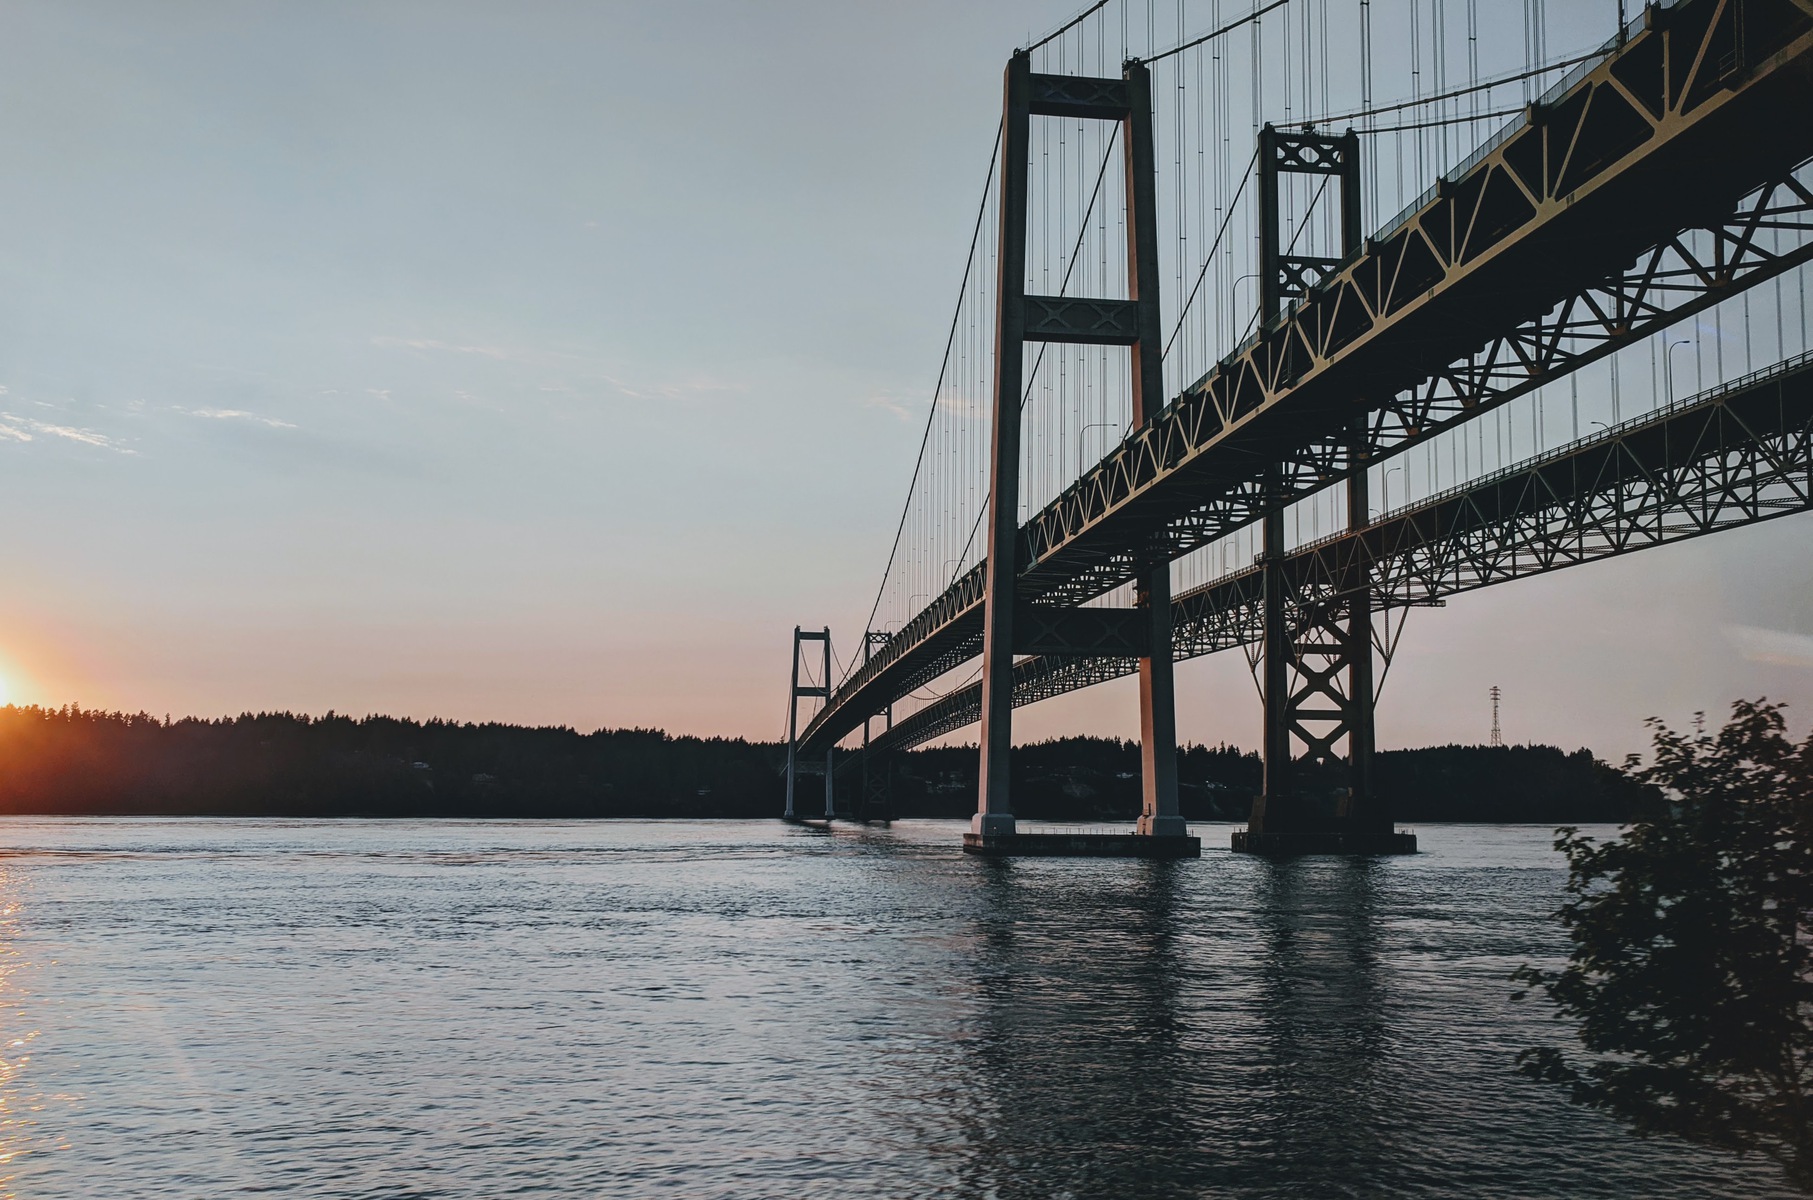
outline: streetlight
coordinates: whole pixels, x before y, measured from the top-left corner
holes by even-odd
[[[1098,422],[1085,425],[1079,432],[1078,463],[1077,478],[1079,482],[1083,474],[1083,470],[1086,436],[1089,431],[1095,428],[1119,428],[1119,422]]]
[[[1671,405],[1674,398],[1672,380],[1672,352],[1680,346],[1691,344],[1691,339],[1679,339],[1669,344],[1665,350],[1664,358],[1665,374],[1666,402]]]
[[[1381,479],[1381,487],[1382,497],[1381,516],[1390,511],[1389,498],[1389,477],[1392,472],[1405,470],[1402,465],[1386,468]],[[1406,482],[1406,497],[1408,490]]]
[[[1238,295],[1238,289],[1241,283],[1247,280],[1257,280],[1261,277],[1259,273],[1253,273],[1239,276],[1231,286],[1230,295],[1231,302],[1237,307]]]

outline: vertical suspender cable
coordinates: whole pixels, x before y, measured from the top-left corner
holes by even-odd
[[[924,462],[927,441],[938,413],[938,401],[950,363],[951,351],[963,309],[962,298],[975,262],[975,253],[993,182],[995,161],[1000,151],[1002,130],[998,125],[994,147],[991,153],[982,202],[980,203],[962,283],[960,287],[958,307],[953,317],[944,357],[936,385],[918,458],[909,487],[909,491],[876,600],[868,619],[871,628],[885,591],[888,577],[894,565]]]

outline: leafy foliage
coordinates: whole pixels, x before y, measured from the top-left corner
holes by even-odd
[[[1533,1047],[1518,1056],[1522,1073],[1566,1088],[1573,1101],[1626,1118],[1640,1133],[1669,1133],[1720,1147],[1764,1152],[1779,1161],[1798,1186],[1813,1189],[1813,1114],[1806,1093],[1813,1056],[1813,930],[1813,736],[1797,747],[1787,736],[1779,705],[1738,702],[1729,723],[1716,734],[1682,735],[1656,722],[1652,765],[1626,764],[1635,778],[1661,788],[1671,802],[1668,810],[1635,823],[1621,838],[1601,844],[1571,828],[1558,831],[1557,847],[1571,868],[1560,919],[1573,943],[1568,964],[1553,972],[1526,965],[1514,977],[1541,990],[1578,1026],[1579,1052]]]

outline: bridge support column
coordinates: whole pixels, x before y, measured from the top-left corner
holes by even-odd
[[[1298,579],[1285,566],[1281,506],[1264,517],[1263,598],[1264,790],[1256,800],[1247,831],[1234,834],[1233,849],[1264,854],[1415,852],[1415,836],[1395,833],[1373,781],[1374,693],[1370,579],[1359,555],[1326,577]],[[1361,529],[1368,523],[1364,464],[1359,464],[1348,490],[1351,529]],[[1294,754],[1297,741],[1307,748],[1302,759]],[[1345,740],[1345,763],[1336,749]]]
[[[1150,74],[1146,65],[1131,61],[1122,68],[1127,88],[1127,108],[1123,123],[1123,158],[1130,217],[1127,223],[1129,296],[1135,307],[1136,339],[1130,347],[1131,383],[1131,424],[1137,429],[1164,406],[1163,343]],[[1147,647],[1138,667],[1141,726],[1142,780],[1142,814],[1136,827],[1139,834],[1162,837],[1183,837],[1188,834],[1179,806],[1176,753],[1176,727],[1170,572],[1169,561],[1161,556],[1138,583],[1139,603],[1144,608]]]
[[[1290,827],[1291,760],[1289,662],[1291,647],[1285,591],[1283,562],[1285,553],[1282,508],[1273,507],[1262,520],[1262,680],[1263,714],[1262,735],[1263,785],[1249,821],[1249,834],[1279,833]]]
[[[1148,653],[1140,658],[1138,671],[1141,725],[1142,781],[1142,813],[1136,827],[1139,834],[1175,838],[1188,833],[1180,812],[1176,760],[1176,733],[1171,594],[1168,564],[1154,569],[1144,582],[1140,599],[1146,620]]]
[[[991,468],[984,609],[978,809],[972,821],[971,833],[984,838],[1012,835],[1016,829],[1010,794],[1015,605],[1018,570],[1018,518],[1025,320],[1025,255],[1032,74],[1030,55],[1020,51],[1011,57],[1005,71],[1003,126],[1000,162],[997,300]]]
[[[1374,752],[1371,585],[1364,563],[1357,560],[1334,579],[1294,580],[1287,577],[1283,528],[1284,466],[1272,469],[1263,524],[1262,666],[1264,783],[1245,832],[1234,834],[1233,849],[1264,853],[1340,852],[1385,853],[1415,850],[1414,837],[1395,834],[1373,784]],[[1359,137],[1351,131],[1338,137],[1266,126],[1260,132],[1258,150],[1260,250],[1259,297],[1261,323],[1278,317],[1286,301],[1304,297],[1342,261],[1332,255],[1294,255],[1283,241],[1279,209],[1279,176],[1284,173],[1334,176],[1339,180],[1342,253],[1353,253],[1361,244]],[[1368,523],[1367,432],[1363,415],[1352,425],[1347,494],[1350,530]],[[1335,746],[1346,740],[1345,787],[1330,787],[1339,762]],[[1307,747],[1301,764],[1293,754],[1296,740]]]
[[[1356,555],[1344,584],[1347,591],[1345,648],[1347,670],[1346,717],[1348,748],[1348,797],[1342,814],[1346,828],[1359,834],[1392,833],[1391,814],[1375,791],[1374,771],[1376,689],[1373,666],[1371,575],[1363,558]],[[1350,442],[1354,460],[1347,482],[1348,527],[1351,532],[1364,529],[1370,523],[1369,466],[1362,454],[1367,443],[1365,417],[1357,419]]]
[[[791,821],[798,820],[795,805],[795,791],[797,772],[797,703],[799,687],[799,650],[801,631],[797,625],[793,632],[792,655],[788,710],[788,741],[785,770],[785,795],[784,820]]]
[[[793,632],[788,705],[788,740],[785,773],[785,800],[784,819],[791,821],[802,819],[797,807],[797,783],[799,772],[798,749],[798,707],[801,699],[819,698],[828,703],[831,692],[831,653],[829,628],[819,631],[805,631],[796,626]],[[822,660],[820,686],[801,686],[799,681],[802,645],[816,640],[822,644]],[[825,789],[826,819],[834,817],[834,791],[831,767],[832,750],[827,748]]]

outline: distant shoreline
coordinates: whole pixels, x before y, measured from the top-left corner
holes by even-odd
[[[279,714],[169,721],[138,714],[0,706],[0,814],[27,816],[404,819],[759,819],[779,817],[784,805],[784,745],[739,739],[672,736],[655,729],[602,730],[585,735],[568,728]],[[1626,821],[1654,801],[1645,790],[1583,749],[1569,753],[1551,746],[1442,746],[1379,753],[1376,779],[1398,822],[1445,821],[1550,825]],[[1028,820],[1129,822],[1139,811],[1139,747],[1128,740],[1075,737],[1022,746],[1013,758],[1015,809]],[[902,818],[965,818],[974,810],[976,755],[974,746],[913,750],[891,757],[892,815]],[[1179,752],[1180,805],[1188,821],[1244,821],[1263,774],[1258,757],[1233,746],[1189,746]],[[1339,774],[1304,763],[1297,769],[1307,788],[1333,794]],[[822,811],[822,776],[801,779],[802,812]]]

